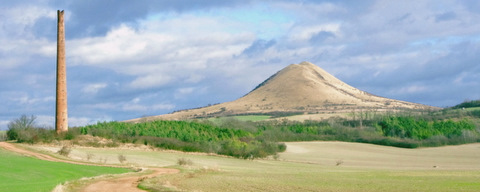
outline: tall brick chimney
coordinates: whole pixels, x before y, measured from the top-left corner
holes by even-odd
[[[67,95],[66,72],[65,49],[65,43],[64,20],[64,11],[57,10],[58,17],[57,30],[57,61],[56,96],[56,119],[55,128],[57,133],[68,132],[68,124],[67,101]]]

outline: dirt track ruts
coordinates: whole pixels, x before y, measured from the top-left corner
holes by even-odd
[[[81,190],[82,192],[109,191],[119,192],[144,191],[136,187],[140,180],[146,178],[151,178],[163,174],[171,174],[178,173],[180,170],[169,168],[148,168],[147,170],[153,170],[153,172],[149,174],[145,175],[141,175],[133,176],[127,175],[123,177],[115,178],[104,180],[99,181],[90,184],[86,186]],[[59,159],[48,155],[35,152],[20,148],[10,143],[4,142],[0,142],[0,146],[6,150],[10,151],[24,155],[34,157],[43,160],[57,162],[61,162],[81,165],[102,166],[113,167],[126,168],[130,168],[128,167],[121,166],[103,165],[88,163],[80,162],[63,159]]]

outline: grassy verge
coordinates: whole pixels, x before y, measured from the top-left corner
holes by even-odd
[[[28,191],[50,191],[57,185],[67,181],[76,180],[85,177],[91,177],[106,174],[116,174],[128,172],[127,169],[104,167],[78,165],[45,161],[40,160],[28,157],[25,157],[0,149],[0,191],[9,191],[13,192]]]

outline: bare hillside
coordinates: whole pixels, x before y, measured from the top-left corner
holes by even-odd
[[[436,109],[435,107],[380,97],[357,89],[341,81],[314,64],[307,62],[303,62],[299,64],[292,64],[276,73],[266,80],[245,96],[233,101],[202,108],[179,111],[171,114],[149,117],[148,120],[159,119],[164,119],[177,120],[204,117],[209,117],[242,114],[284,112],[297,112],[314,114],[321,113],[335,113],[350,112],[356,110],[390,110],[413,109]],[[139,121],[139,119],[128,120],[131,121]]]

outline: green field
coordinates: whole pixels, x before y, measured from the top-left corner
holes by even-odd
[[[141,183],[141,187],[158,190],[211,191],[480,191],[480,164],[478,164],[480,144],[474,144],[429,148],[407,149],[366,144],[341,142],[295,142],[287,144],[287,151],[279,155],[278,160],[271,159],[255,160],[243,160],[229,157],[215,156],[198,153],[186,153],[171,151],[151,151],[151,149],[135,149],[75,148],[70,156],[85,160],[87,154],[93,154],[91,161],[95,162],[104,159],[108,159],[107,163],[118,164],[117,155],[124,154],[128,163],[143,166],[171,166],[183,169],[180,174],[162,176],[152,179],[148,179]],[[190,159],[194,165],[184,167],[176,165],[179,158]],[[44,147],[40,150],[55,151],[59,149],[54,147]]]
[[[76,180],[85,177],[91,177],[106,174],[116,174],[130,172],[126,169],[105,167],[93,166],[77,165],[64,163],[60,163],[40,160],[29,157],[20,156],[20,155],[0,149],[0,191],[18,192],[23,191],[27,192],[36,191],[50,191],[57,185],[67,181]]]
[[[252,122],[264,120],[271,118],[271,116],[265,115],[239,115],[241,116],[236,116],[220,117],[208,118],[208,120],[214,122],[214,123],[218,123],[225,120],[230,118],[234,118],[238,120],[245,121],[254,121]]]

